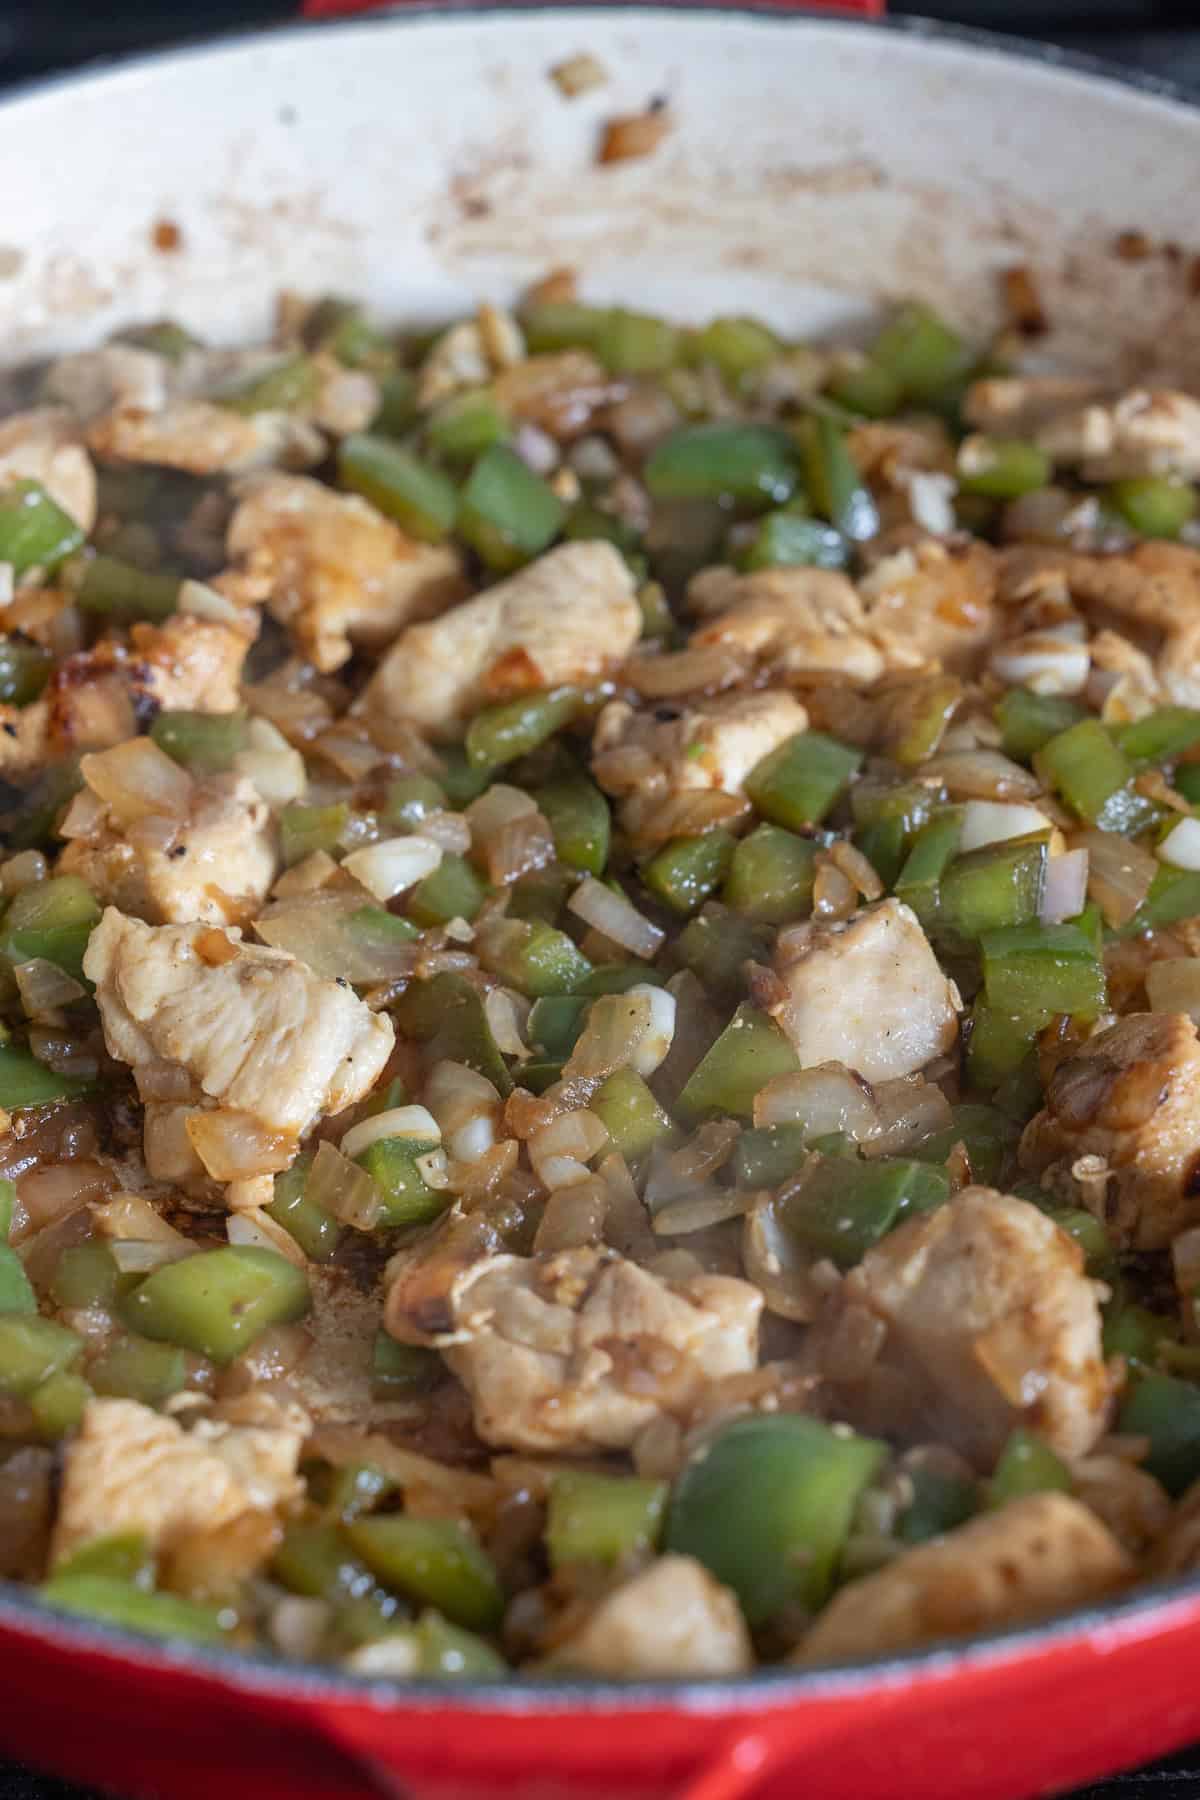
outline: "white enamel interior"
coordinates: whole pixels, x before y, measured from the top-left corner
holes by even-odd
[[[132,64],[27,93],[0,107],[0,164],[5,176],[0,238],[0,357],[5,361],[91,338],[118,321],[171,314],[212,333],[243,336],[264,326],[277,288],[369,294],[387,314],[435,318],[480,292],[502,298],[554,264],[578,268],[586,297],[661,306],[687,318],[738,308],[763,312],[791,333],[818,332],[885,295],[917,293],[985,326],[995,319],[997,266],[1027,261],[1037,272],[1063,347],[1072,360],[1200,370],[1200,304],[1168,258],[1121,264],[1108,249],[1114,230],[1136,226],[1157,239],[1186,240],[1200,155],[1200,113],[1156,95],[947,38],[818,21],[629,8],[382,18],[304,28]],[[600,121],[668,97],[676,129],[653,158],[602,169],[593,161]],[[546,75],[554,62],[586,48],[612,73],[606,88],[566,101]],[[171,256],[152,248],[152,224],[165,217],[181,226],[184,248]]]

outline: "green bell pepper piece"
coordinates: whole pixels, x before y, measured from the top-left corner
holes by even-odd
[[[795,446],[787,431],[768,425],[715,421],[683,427],[667,437],[650,453],[642,477],[653,499],[660,501],[735,501],[747,505],[783,505],[797,489],[798,475]]]
[[[489,957],[487,966],[504,981],[532,999],[574,992],[593,967],[567,934],[541,921],[512,921],[522,928],[505,939],[497,951]]]
[[[562,1061],[567,1058],[581,1034],[591,1000],[581,995],[548,996],[535,1001],[530,1010],[527,1027],[529,1042],[550,1058]]]
[[[1161,863],[1152,880],[1148,894],[1134,917],[1113,934],[1119,938],[1134,936],[1146,930],[1162,928],[1182,919],[1200,914],[1200,873]]]
[[[51,1607],[83,1615],[122,1628],[171,1639],[182,1639],[202,1643],[215,1643],[225,1635],[219,1612],[171,1593],[148,1592],[132,1583],[102,1575],[54,1576],[38,1590],[40,1597]]]
[[[65,1248],[59,1255],[50,1287],[51,1298],[57,1307],[68,1310],[85,1310],[91,1306],[110,1307],[117,1294],[120,1276],[117,1264],[108,1246],[100,1241]]]
[[[895,378],[907,400],[923,403],[935,402],[967,374],[973,360],[973,351],[963,338],[924,304],[914,303],[904,306],[878,336],[872,348],[872,360]]]
[[[451,1520],[394,1514],[356,1520],[343,1527],[346,1540],[381,1582],[411,1599],[435,1607],[454,1623],[478,1630],[493,1630],[501,1621],[505,1597],[494,1565],[471,1532]]]
[[[127,1336],[112,1341],[89,1366],[88,1374],[93,1387],[100,1394],[132,1399],[150,1406],[156,1406],[187,1385],[188,1370],[185,1352],[176,1345]]]
[[[271,1563],[271,1575],[289,1590],[307,1597],[323,1599],[333,1605],[346,1600],[368,1600],[372,1605],[376,1622],[382,1624],[395,1617],[399,1609],[395,1600],[386,1596],[366,1564],[352,1553],[337,1525],[295,1521],[288,1523]]]
[[[1175,1339],[1179,1327],[1174,1319],[1133,1303],[1114,1303],[1105,1309],[1101,1346],[1106,1357],[1121,1355],[1133,1367],[1148,1371],[1158,1363],[1163,1347]]]
[[[541,354],[569,348],[595,348],[609,319],[609,310],[573,301],[531,303],[521,311],[520,320],[530,354]]]
[[[956,856],[962,831],[962,809],[949,809],[932,820],[919,833],[894,884],[895,895],[913,910],[928,933],[940,916],[942,881],[946,870]]]
[[[944,1163],[956,1143],[963,1142],[970,1162],[972,1179],[985,1185],[998,1186],[1004,1165],[1015,1146],[1017,1133],[1011,1120],[993,1106],[966,1101],[952,1107],[952,1124],[922,1141],[915,1153],[924,1161]]]
[[[694,1116],[713,1111],[726,1113],[745,1118],[752,1116],[754,1097],[767,1082],[778,1075],[794,1073],[800,1066],[790,1041],[770,1017],[748,1004],[742,1004],[692,1073],[678,1098],[681,1111]]]
[[[297,412],[311,409],[316,401],[318,389],[317,369],[309,357],[299,353],[279,360],[261,372],[215,396],[221,404],[244,415],[270,411]]]
[[[1194,485],[1176,477],[1162,476],[1143,476],[1118,480],[1110,485],[1105,494],[1106,503],[1134,530],[1146,538],[1175,539],[1196,514],[1197,497]]]
[[[779,355],[783,347],[774,332],[754,318],[737,315],[716,318],[693,336],[689,349],[699,359],[713,362],[728,379],[735,382],[765,365]]]
[[[411,1636],[417,1652],[416,1674],[426,1678],[486,1680],[506,1675],[510,1672],[504,1659],[482,1638],[446,1620],[436,1610],[426,1609],[413,1626],[403,1628],[404,1633]]]
[[[966,1067],[969,1087],[974,1091],[995,1095],[1000,1085],[1018,1073],[1032,1055],[1038,1032],[1046,1021],[1038,1016],[1012,1012],[991,1006],[980,993],[976,998],[971,1011]]]
[[[424,1392],[437,1385],[445,1371],[442,1359],[437,1350],[400,1343],[381,1330],[376,1334],[372,1352],[372,1384],[374,1393],[381,1398]]]
[[[54,667],[54,656],[42,646],[3,634],[0,638],[0,703],[22,707],[34,701],[42,691]]]
[[[1048,835],[1010,840],[981,847],[956,858],[946,869],[941,885],[938,927],[962,939],[973,940],[992,930],[1029,924],[1037,920],[1048,857]]]
[[[1133,768],[1099,720],[1089,717],[1049,740],[1034,757],[1038,773],[1080,817],[1101,829],[1134,834],[1155,819],[1158,809],[1132,787]]]
[[[129,562],[104,554],[94,554],[86,560],[76,595],[77,604],[83,611],[104,614],[130,614],[141,620],[161,620],[176,611],[181,580],[178,576],[144,570]]]
[[[611,811],[607,800],[599,788],[582,770],[566,772],[533,791],[533,798],[551,827],[558,860],[567,866],[598,876],[603,874],[608,860],[611,837]]]
[[[411,535],[424,541],[441,542],[455,526],[459,503],[454,484],[446,475],[399,444],[366,433],[345,438],[338,450],[338,474],[343,485],[359,493]]]
[[[26,1051],[8,1043],[0,1043],[0,1107],[12,1111],[27,1107],[35,1107],[75,1098],[85,1091],[85,1084],[75,1079],[55,1074]]]
[[[59,1371],[37,1387],[28,1397],[27,1402],[39,1434],[43,1439],[54,1441],[77,1429],[87,1405],[93,1397],[93,1390],[83,1376],[70,1371]]]
[[[417,1139],[393,1137],[375,1140],[354,1159],[370,1175],[378,1190],[383,1204],[378,1223],[384,1228],[393,1229],[428,1223],[442,1214],[450,1203],[451,1195],[429,1187],[417,1166],[418,1159],[440,1148],[440,1139]]]
[[[655,1548],[663,1526],[669,1490],[666,1482],[623,1476],[607,1476],[584,1471],[566,1471],[555,1476],[550,1486],[545,1536],[551,1565],[555,1570],[574,1563],[621,1563]]]
[[[673,838],[642,867],[640,874],[643,884],[656,898],[681,915],[693,913],[720,885],[730,869],[735,847],[733,835],[718,827],[700,836]]]
[[[313,805],[294,802],[285,805],[280,815],[280,835],[282,858],[288,868],[319,850],[333,856],[339,847],[341,837],[349,822],[350,810],[346,802],[338,802],[325,805]]]
[[[468,758],[473,766],[491,771],[530,753],[572,721],[579,709],[581,696],[574,687],[561,686],[553,689],[526,694],[486,709],[475,716],[468,727],[465,741]]]
[[[1132,764],[1142,767],[1171,761],[1200,742],[1200,710],[1182,706],[1167,706],[1156,709],[1141,719],[1116,727],[1113,736],[1119,748]]]
[[[803,420],[797,430],[805,485],[815,508],[844,539],[857,543],[876,536],[880,525],[878,509],[848,449],[842,428],[831,418],[818,414]]]
[[[773,1126],[744,1130],[735,1149],[733,1163],[738,1188],[775,1189],[801,1168],[809,1154],[810,1140],[805,1127],[797,1122]]]
[[[150,738],[173,760],[192,771],[201,774],[225,771],[230,768],[237,753],[246,748],[248,722],[246,712],[210,713],[191,711],[167,711],[158,715],[150,729]]]
[[[886,1445],[796,1414],[736,1418],[687,1465],[675,1483],[665,1534],[666,1550],[694,1557],[736,1594],[751,1628],[763,1625],[793,1601],[815,1610],[828,1595],[860,1496],[887,1458]]]
[[[787,1231],[814,1257],[828,1257],[844,1269],[855,1265],[905,1215],[930,1210],[949,1198],[950,1180],[945,1171],[915,1160],[894,1159],[860,1162],[814,1156],[793,1188],[784,1197],[782,1218]]]
[[[490,390],[481,388],[456,394],[435,408],[425,422],[426,438],[431,449],[449,463],[469,463],[509,437],[511,430],[511,421]]]
[[[747,961],[761,961],[770,954],[770,930],[710,902],[701,913],[687,924],[673,947],[684,967],[692,971],[716,999],[731,1002],[745,991],[744,969]]]
[[[1095,1019],[1104,1009],[1106,1002],[1105,972],[1089,937],[1073,923],[1049,926],[1021,925],[985,933],[981,940],[985,988],[988,1004],[995,1009],[1045,1023],[1058,1012]]]
[[[942,1535],[968,1520],[977,1509],[976,1486],[970,1481],[934,1470],[918,1468],[907,1472],[913,1488],[913,1499],[900,1518],[897,1535],[904,1544],[919,1544]]]
[[[459,507],[458,534],[475,550],[489,569],[507,574],[545,551],[560,531],[567,509],[550,487],[507,446],[495,445],[480,458],[463,490]]]
[[[794,830],[819,823],[831,809],[863,762],[863,753],[817,731],[805,731],[789,739],[758,762],[745,779],[744,790],[760,813],[772,823]]]
[[[1065,696],[1038,695],[1025,688],[1014,687],[1007,690],[995,707],[994,715],[1002,731],[1002,748],[1008,756],[1027,762],[1052,739],[1066,732],[1087,716],[1085,707]]]
[[[309,1197],[305,1189],[312,1159],[307,1155],[298,1159],[290,1169],[276,1175],[274,1182],[274,1199],[264,1210],[293,1237],[310,1260],[321,1263],[330,1260],[337,1248],[342,1226],[326,1209]]]
[[[99,921],[102,911],[93,893],[78,876],[64,875],[33,884],[19,892],[11,903],[0,930],[0,949],[14,964],[38,958],[48,960],[78,981],[83,979],[82,961],[92,931]]]
[[[735,846],[722,893],[724,903],[747,919],[778,925],[805,916],[811,909],[816,863],[816,848],[812,842],[773,824],[763,823]]]
[[[896,376],[878,362],[865,358],[860,361],[846,362],[836,369],[826,385],[825,392],[852,413],[875,419],[889,418],[898,411],[903,399],[903,390]]]
[[[1119,1412],[1116,1428],[1120,1433],[1149,1438],[1150,1446],[1143,1466],[1162,1483],[1172,1497],[1178,1498],[1200,1474],[1200,1387],[1175,1377],[1151,1371],[1140,1376],[1126,1394]]]
[[[1069,1492],[1072,1484],[1070,1470],[1046,1443],[1024,1429],[1017,1428],[1009,1436],[997,1462],[987,1492],[987,1505],[994,1509],[1030,1494],[1049,1491]]]
[[[399,777],[389,783],[381,813],[382,819],[389,825],[407,831],[418,831],[428,815],[447,809],[447,797],[441,785],[428,775],[412,774]]]
[[[0,1177],[0,1243],[7,1243],[11,1230],[16,1200],[16,1189],[14,1180],[7,1177]]]
[[[443,924],[456,917],[472,920],[492,890],[466,859],[454,853],[444,854],[439,866],[415,886],[407,899],[407,911],[422,928]]]
[[[85,533],[72,517],[60,507],[41,484],[32,480],[17,480],[0,489],[0,561],[9,564],[17,577],[36,567],[51,571],[84,542]]]
[[[1050,457],[1033,443],[1019,439],[978,436],[969,440],[970,459],[965,460],[967,445],[959,453],[958,486],[961,493],[1002,500],[1013,500],[1047,485],[1052,478],[1053,466]]]
[[[624,1066],[607,1077],[593,1096],[590,1105],[607,1130],[615,1149],[629,1162],[647,1153],[654,1144],[670,1137],[674,1130],[670,1117],[657,1101],[643,1078],[630,1068]]]
[[[36,1295],[18,1255],[8,1244],[0,1244],[0,1314],[36,1314],[38,1309]]]
[[[503,1098],[512,1091],[512,1079],[488,1024],[480,991],[462,976],[447,970],[428,980],[413,981],[396,1003],[394,1015],[401,1034],[423,1044],[429,1066],[444,1059],[464,1063],[494,1083]]]
[[[293,1322],[308,1313],[311,1301],[305,1273],[278,1253],[255,1247],[232,1245],[192,1255],[154,1270],[120,1301],[119,1312],[128,1329],[146,1337],[182,1346],[219,1363],[230,1362],[269,1326]]]
[[[163,319],[122,331],[114,341],[150,351],[172,362],[179,362],[189,350],[203,348],[203,342],[184,327],[173,320]]]
[[[417,394],[417,381],[413,372],[406,369],[394,369],[378,378],[380,400],[378,409],[370,424],[370,435],[377,440],[381,437],[385,440],[403,438],[411,429],[418,419]]]
[[[740,567],[749,572],[771,568],[793,566],[811,566],[824,569],[843,570],[849,565],[849,551],[846,539],[831,525],[789,508],[767,514],[759,523],[755,535],[738,559]]]
[[[626,375],[644,375],[661,373],[671,368],[680,358],[681,336],[678,328],[659,318],[614,307],[608,311],[594,339],[593,348],[600,359],[612,373]]]
[[[82,1354],[83,1344],[78,1335],[59,1324],[34,1314],[7,1312],[0,1315],[0,1392],[24,1399],[50,1377],[73,1366]]]

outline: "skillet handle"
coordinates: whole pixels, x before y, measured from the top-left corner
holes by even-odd
[[[795,11],[831,14],[848,17],[875,18],[885,16],[886,0],[759,0],[771,9],[782,12]],[[345,17],[370,11],[401,10],[401,0],[343,0],[302,0],[300,15],[310,19]],[[706,0],[691,0],[691,4],[705,5]]]

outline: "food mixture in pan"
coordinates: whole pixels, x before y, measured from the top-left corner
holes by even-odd
[[[487,305],[439,334],[386,333],[348,303],[283,301],[274,344],[228,352],[161,323],[20,376],[0,443],[0,1572],[60,1608],[147,1631],[389,1675],[710,1675],[876,1654],[1049,1614],[1200,1563],[1200,524],[1200,402],[1174,391],[1121,391],[1025,371],[1006,343],[970,344],[922,306],[899,310],[865,352],[792,345],[743,316],[694,327],[586,304],[555,274],[513,316]]]

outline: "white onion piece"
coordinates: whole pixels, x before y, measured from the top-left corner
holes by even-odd
[[[388,981],[410,974],[415,960],[413,944],[386,936],[353,917],[370,904],[361,890],[323,888],[319,891],[292,895],[271,904],[255,923],[255,933],[264,943],[295,955],[318,975],[330,979],[341,978],[359,986]]]
[[[233,1213],[227,1220],[226,1231],[228,1242],[233,1245],[243,1245],[269,1250],[302,1268],[307,1266],[307,1259],[295,1238],[267,1214],[258,1209]]]
[[[1022,803],[1004,803],[974,799],[967,802],[964,810],[962,832],[959,848],[961,853],[1051,828],[1051,821],[1038,808]]]
[[[762,1291],[767,1311],[802,1324],[811,1322],[817,1315],[823,1296],[822,1288],[813,1276],[811,1263],[779,1218],[776,1201],[770,1196],[760,1196],[746,1216],[742,1237],[742,1256],[746,1276]]]
[[[0,892],[9,897],[46,879],[48,874],[48,864],[45,856],[38,850],[26,850],[13,855],[0,868]],[[58,829],[58,836],[65,836],[65,819]],[[92,803],[95,797],[85,793],[85,800]]]
[[[1164,958],[1153,962],[1146,971],[1145,984],[1151,1012],[1187,1014],[1200,1026],[1200,958]]]
[[[1065,625],[1027,634],[996,647],[990,658],[990,671],[1008,686],[1022,686],[1039,695],[1076,695],[1087,685],[1090,668],[1090,654],[1086,644],[1077,639],[1075,620]]]
[[[1188,871],[1200,871],[1200,819],[1184,816],[1169,832],[1165,838],[1157,847],[1156,854],[1161,861]]]
[[[281,1655],[290,1660],[306,1661],[317,1660],[332,1617],[332,1608],[327,1601],[290,1595],[274,1604],[267,1620],[267,1631],[272,1642]],[[410,1655],[415,1666],[416,1654],[409,1642]]]
[[[769,1080],[755,1095],[753,1121],[756,1127],[798,1123],[805,1127],[809,1138],[843,1132],[861,1144],[871,1138],[879,1128],[879,1114],[869,1089],[841,1063],[828,1063]]]
[[[370,1231],[377,1222],[381,1209],[380,1195],[370,1175],[326,1141],[322,1141],[317,1149],[305,1188],[306,1197],[348,1226],[361,1231]]]
[[[1089,856],[1087,849],[1079,848],[1048,858],[1039,910],[1039,919],[1043,924],[1053,925],[1077,916],[1083,909],[1087,899]]]
[[[744,1215],[753,1196],[749,1191],[714,1187],[708,1191],[676,1200],[660,1208],[653,1214],[652,1229],[657,1236],[683,1235],[706,1229]]]
[[[913,521],[925,531],[935,535],[945,535],[954,531],[957,523],[953,503],[958,481],[952,476],[941,472],[918,470],[897,471],[897,484],[907,490],[909,509]]]
[[[398,1138],[431,1144],[441,1143],[441,1131],[436,1119],[426,1107],[419,1105],[407,1105],[370,1116],[349,1129],[342,1138],[340,1147],[343,1157],[354,1158],[361,1154],[373,1143],[390,1138]]]
[[[206,584],[193,579],[185,579],[180,586],[176,603],[176,611],[219,623],[237,625],[241,616],[235,603],[217,590]]]
[[[18,1178],[17,1188],[29,1231],[37,1231],[88,1203],[102,1199],[111,1186],[113,1178],[107,1170],[95,1162],[79,1160],[34,1169]]]
[[[1149,851],[1116,833],[1091,828],[1072,834],[1072,847],[1086,849],[1088,853],[1088,893],[1099,907],[1106,923],[1111,927],[1119,927],[1132,919],[1145,899],[1157,870],[1156,860]]]
[[[308,781],[306,766],[300,753],[284,742],[281,748],[252,748],[236,752],[233,761],[233,770],[240,776],[250,781],[259,795],[270,807],[277,809],[291,802],[303,799],[307,791]],[[274,733],[275,728],[263,720],[254,720],[251,725],[264,725]]]
[[[888,1156],[902,1154],[952,1123],[951,1105],[939,1085],[920,1076],[898,1078],[872,1084],[873,1099],[880,1123],[867,1142],[866,1151],[871,1156]]]
[[[632,990],[626,993],[600,996],[592,1004],[587,1013],[585,1025],[564,1066],[564,1078],[570,1080],[579,1078],[597,1082],[617,1069],[631,1062],[650,1026],[652,1005],[645,993]]]
[[[146,1273],[172,1262],[183,1259],[197,1252],[199,1247],[183,1239],[178,1245],[162,1241],[151,1241],[132,1239],[117,1239],[110,1243],[109,1250],[119,1270],[123,1273]]]
[[[122,1190],[102,1204],[91,1204],[89,1211],[98,1232],[112,1243],[124,1240],[149,1241],[170,1245],[183,1254],[190,1245],[190,1240],[171,1226],[144,1196]]]
[[[83,756],[79,767],[89,789],[105,802],[114,818],[125,825],[150,816],[160,816],[177,822],[190,811],[193,789],[192,777],[148,737],[135,737],[104,751]]]
[[[637,983],[628,990],[629,994],[644,995],[649,1002],[650,1011],[649,1023],[635,1047],[628,1066],[645,1079],[656,1071],[668,1055],[674,1038],[676,1017],[675,997],[664,988],[648,983]]]
[[[15,966],[13,971],[25,1014],[32,1022],[57,1024],[60,1010],[85,997],[86,989],[54,963],[42,958],[35,958]]]
[[[442,859],[442,847],[417,833],[410,836],[388,839],[353,852],[344,858],[343,866],[381,903],[410,888],[436,870]]]
[[[589,1180],[592,1172],[587,1167],[588,1160],[609,1143],[608,1132],[598,1117],[584,1108],[559,1116],[528,1140],[527,1149],[534,1172],[548,1191]]]
[[[425,1099],[436,1120],[448,1155],[460,1162],[474,1162],[486,1155],[496,1141],[501,1109],[501,1097],[492,1083],[467,1065],[451,1061],[436,1064],[426,1084]]]
[[[245,1178],[280,1172],[288,1167],[295,1155],[296,1141],[294,1136],[269,1129],[250,1113],[229,1109],[202,1110],[197,1108],[186,1115],[185,1128],[190,1145],[209,1175],[219,1182],[234,1182]]]
[[[495,1042],[502,1055],[524,1061],[529,1059],[531,1052],[524,1035],[530,1009],[530,1002],[506,988],[496,987],[489,990],[484,999],[484,1011]]]
[[[652,959],[665,940],[665,932],[643,916],[626,896],[618,893],[593,877],[587,876],[574,889],[567,902],[567,909],[639,959]]]
[[[1041,789],[1036,776],[997,750],[975,749],[949,752],[929,759],[923,767],[921,775],[943,780],[952,799],[1012,800],[1034,797]]]

